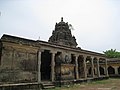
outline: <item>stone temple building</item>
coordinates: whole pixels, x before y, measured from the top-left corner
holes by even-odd
[[[0,41],[0,83],[10,83],[31,82],[36,82],[41,83],[47,81],[56,83],[61,82],[68,82],[66,81],[73,82],[83,80],[93,79],[97,79],[101,78],[108,77],[107,64],[107,59],[104,54],[99,53],[81,49],[81,48],[76,46],[79,44],[77,44],[75,36],[72,35],[71,30],[69,24],[63,21],[62,17],[60,23],[56,23],[55,28],[52,33],[51,37],[49,38],[48,42],[39,40],[32,40],[14,36],[4,34],[1,38]]]
[[[111,58],[109,59],[108,60],[108,64],[107,62],[108,66],[108,73],[110,77],[120,77],[120,58]]]

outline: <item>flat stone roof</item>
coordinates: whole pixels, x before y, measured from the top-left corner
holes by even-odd
[[[82,49],[78,47],[71,47],[63,45],[59,45],[52,43],[40,40],[35,40],[27,39],[15,36],[4,34],[3,35],[1,38],[1,41],[4,42],[9,42],[13,43],[26,45],[31,46],[39,47],[40,45],[44,45],[52,47],[61,48],[73,50],[77,52],[79,52],[87,54],[95,55],[99,56],[106,57],[104,54],[96,52],[85,50]]]

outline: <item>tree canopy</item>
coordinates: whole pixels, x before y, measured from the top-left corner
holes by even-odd
[[[112,49],[108,50],[102,52],[109,58],[120,58],[120,52],[116,51],[116,49]]]

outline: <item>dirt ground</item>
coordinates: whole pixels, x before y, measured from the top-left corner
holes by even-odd
[[[68,85],[69,86],[59,88],[57,87],[54,89],[52,90],[120,90],[120,78],[110,78],[110,79],[98,81],[94,81],[92,82],[79,84],[71,85],[70,86]]]

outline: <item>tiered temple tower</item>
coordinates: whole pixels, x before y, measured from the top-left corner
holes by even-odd
[[[77,46],[77,44],[76,40],[74,36],[72,36],[70,27],[69,26],[67,22],[66,24],[63,20],[63,16],[61,19],[61,22],[57,23],[56,22],[55,29],[54,31],[53,29],[52,35],[49,39],[48,42],[54,43],[57,44],[66,46],[75,47]]]

